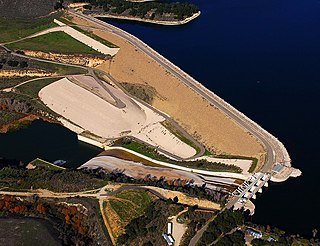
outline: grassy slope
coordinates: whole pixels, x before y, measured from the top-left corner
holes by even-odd
[[[112,43],[92,33],[91,31],[85,30],[80,27],[76,26],[76,24],[69,20],[72,18],[72,17],[69,19],[68,16],[63,16],[58,19],[58,20],[70,26],[80,32],[88,36],[105,45],[111,48],[119,48],[119,47]]]
[[[61,53],[71,54],[78,53],[83,54],[102,55],[98,52],[84,44],[78,41],[67,34],[61,31],[62,32],[58,32],[50,33],[18,42],[6,45],[8,48],[13,49],[31,50],[36,51],[52,52]]]
[[[82,29],[81,28],[76,26],[73,26],[71,27],[86,35],[107,46],[111,48],[119,48],[119,47],[112,43],[96,35],[89,31]]]
[[[87,72],[86,69],[78,67],[75,67],[67,65],[63,65],[53,64],[49,62],[47,62],[33,61],[32,65],[31,66],[36,68],[45,70],[51,72],[56,73],[59,75],[68,75],[83,74]]]
[[[59,14],[55,14],[53,15],[52,15],[40,18],[6,18],[0,17],[0,42],[5,42],[12,41],[16,40],[20,38],[26,37],[33,34],[51,27],[57,26],[55,25],[57,24],[53,23],[53,19],[58,17],[61,15]]]
[[[111,207],[114,211],[119,217],[122,222],[126,223],[137,217],[141,216],[152,201],[152,199],[150,195],[145,191],[138,191],[131,190],[127,191],[124,191],[116,195],[116,197],[122,199],[122,200],[111,199],[110,202]],[[122,209],[125,207],[127,209]]]
[[[234,165],[229,165],[220,163],[212,162],[208,162],[204,160],[192,161],[177,161],[170,159],[165,156],[160,154],[153,148],[134,141],[131,141],[127,143],[123,143],[121,146],[125,148],[130,149],[153,159],[173,164],[190,168],[194,168],[196,169],[209,171],[224,172],[230,172],[241,173],[242,169]]]
[[[30,77],[26,76],[24,77],[13,77],[7,78],[9,77],[4,77],[0,78],[0,89],[3,89],[15,86],[25,81],[36,78],[37,77]]]
[[[153,200],[151,196],[148,192],[144,191],[140,191],[128,190],[129,191],[124,191],[116,195],[116,199],[111,199],[105,203],[105,210],[109,212],[106,214],[112,229],[114,236],[118,237],[119,235],[123,233],[126,225],[130,223],[130,221],[144,214],[144,212],[149,205],[150,205]],[[112,221],[109,220],[112,219]]]
[[[64,168],[53,164],[51,163],[38,158],[36,159],[31,162],[30,163],[35,166],[38,167],[45,168],[43,169],[55,171],[61,170],[64,170]]]
[[[20,86],[15,89],[20,93],[28,96],[32,98],[38,98],[38,94],[41,89],[46,86],[60,79],[61,78],[44,78],[46,79],[41,79],[30,82]]]

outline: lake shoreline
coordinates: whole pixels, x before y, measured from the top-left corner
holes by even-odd
[[[167,21],[155,20],[139,18],[135,17],[123,16],[119,16],[107,14],[90,14],[90,16],[97,18],[104,18],[115,19],[131,21],[135,21],[153,24],[163,25],[168,26],[183,25],[188,23],[193,20],[197,18],[201,15],[201,11],[197,11],[199,12],[193,14],[191,17],[187,17],[186,19],[173,21]]]

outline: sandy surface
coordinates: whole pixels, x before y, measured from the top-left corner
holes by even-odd
[[[173,226],[172,231],[172,235],[175,241],[175,244],[173,245],[179,246],[182,238],[186,231],[187,227],[187,225],[185,224],[178,223],[177,218],[179,218],[177,217],[188,210],[186,209],[182,211],[175,216],[172,216],[168,218],[172,223]]]
[[[128,135],[136,137],[152,145],[157,146],[171,153],[184,158],[193,156],[196,152],[193,148],[184,143],[172,134],[165,128],[161,124],[165,119],[157,113],[129,97],[121,91],[105,83],[104,88],[90,76],[74,76],[70,79],[64,78],[53,83],[41,89],[39,93],[39,97],[49,108],[80,127],[98,136],[105,138],[114,138]],[[120,102],[117,105],[116,101]],[[72,126],[71,130],[75,129]],[[78,133],[78,127],[76,132]]]
[[[138,178],[145,178],[149,174],[158,178],[164,176],[168,180],[180,179],[185,180],[189,180],[193,179],[195,182],[195,184],[202,185],[203,181],[197,176],[191,173],[172,169],[168,168],[146,166],[142,164],[136,162],[123,160],[121,159],[109,156],[97,156],[82,165],[81,168],[86,167],[94,169],[100,167],[110,172],[111,172],[117,169],[120,170],[124,170],[124,173],[128,176]]]
[[[120,82],[124,82],[140,84],[146,84],[153,87],[157,90],[158,95],[153,102],[153,106],[173,117],[178,123],[191,134],[199,139],[208,148],[214,151],[218,154],[230,154],[257,157],[261,160],[265,152],[261,144],[255,138],[250,135],[220,111],[212,106],[205,100],[183,84],[177,79],[171,75],[162,67],[126,41],[111,33],[94,30],[94,33],[110,41],[120,47],[120,49],[115,57],[111,60],[100,66],[99,68],[111,74],[114,78]],[[86,25],[94,26],[93,24],[75,17],[72,21]]]
[[[188,196],[181,192],[168,190],[156,187],[148,186],[143,186],[149,189],[155,190],[168,199],[170,198],[172,199],[176,196],[178,197],[179,201],[179,203],[186,204],[190,206],[198,205],[198,206],[202,208],[215,209],[220,210],[220,205],[211,201],[196,198]]]
[[[128,152],[146,160],[166,168],[171,168],[176,170],[180,170],[180,171],[193,173],[199,175],[208,177],[209,176],[213,176],[217,178],[222,178],[220,182],[223,182],[224,178],[230,179],[240,179],[245,180],[251,175],[247,174],[228,172],[221,172],[209,171],[195,168],[191,168],[174,164],[169,163],[153,159],[149,157],[129,149],[122,147],[110,147],[107,149],[117,149]]]
[[[216,158],[208,156],[203,156],[199,158],[196,159],[199,160],[204,159],[210,162],[215,162],[219,163],[220,162],[225,164],[234,165],[239,167],[244,171],[241,173],[245,174],[249,174],[248,170],[252,164],[252,160],[236,159],[232,159]]]

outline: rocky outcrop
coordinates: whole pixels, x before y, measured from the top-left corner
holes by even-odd
[[[0,70],[0,78],[3,77],[38,77],[55,76],[59,74],[55,73],[54,73],[39,69],[29,69],[21,70],[15,69],[17,70]]]
[[[64,54],[49,52],[36,51],[24,50],[25,55],[43,59],[50,60],[58,62],[76,65],[78,65],[90,67],[95,67],[101,64],[106,61],[107,57],[99,57],[91,55],[73,54]]]

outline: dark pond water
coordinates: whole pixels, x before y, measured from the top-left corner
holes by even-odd
[[[320,133],[320,107],[320,0],[194,0],[203,13],[199,18],[185,26],[168,27],[130,22],[107,21],[126,30],[140,38],[212,90],[274,134],[284,143],[291,155],[294,166],[303,171],[303,176],[280,184],[273,184],[256,201],[256,213],[253,219],[256,223],[268,224],[281,227],[290,232],[310,236],[313,228],[319,228],[320,214],[318,210],[319,205],[320,175],[320,161],[318,157]]]
[[[65,128],[57,124],[53,124],[40,120],[36,120],[27,128],[5,134],[0,134],[0,157],[4,157],[8,159],[14,159],[21,160],[26,163],[31,161],[36,158],[40,158],[52,162],[60,159],[68,161],[64,166],[71,167],[78,167],[88,160],[101,152],[100,149],[84,143],[77,140],[77,135]]]
[[[43,219],[29,218],[20,218],[2,217],[0,220],[0,245],[13,245],[36,246],[44,246],[42,245],[51,246],[57,246],[62,245],[58,237],[59,235],[58,231],[55,230],[49,222]]]

